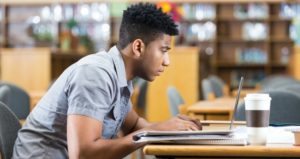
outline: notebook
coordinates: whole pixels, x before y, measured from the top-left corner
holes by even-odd
[[[172,144],[189,145],[224,145],[239,146],[243,146],[247,145],[247,140],[245,139],[213,139],[207,139],[203,140],[194,140],[186,141],[182,140],[178,141],[172,141],[160,142],[161,143],[168,144]]]
[[[247,145],[245,129],[239,128],[237,129],[231,130],[229,134],[228,131],[207,131],[185,132],[187,131],[181,132],[181,131],[174,133],[176,132],[169,132],[171,133],[166,132],[162,133],[157,131],[158,132],[142,132],[135,135],[134,135],[133,139],[135,143],[148,143],[169,144],[184,144],[195,145],[193,144],[200,145]]]
[[[223,130],[219,131],[146,131],[138,133],[133,136],[133,140],[136,141],[140,140],[145,139],[153,141],[157,139],[158,140],[170,140],[172,139],[176,140],[193,138],[196,139],[202,139],[209,136],[212,137],[219,137],[218,140],[221,136],[223,137],[230,136],[233,131],[231,130],[226,130],[222,131]]]

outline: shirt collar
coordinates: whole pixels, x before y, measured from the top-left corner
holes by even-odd
[[[131,94],[132,94],[133,88],[132,82],[131,80],[127,81],[126,77],[126,73],[124,61],[120,52],[116,46],[113,46],[109,51],[108,53],[112,55],[112,57],[116,70],[116,71],[118,78],[118,82],[121,88],[122,87],[127,87],[130,93]]]

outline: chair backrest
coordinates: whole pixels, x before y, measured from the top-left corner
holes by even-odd
[[[138,79],[135,85],[137,86],[135,87],[139,87],[139,93],[137,99],[137,106],[140,108],[145,108],[146,102],[146,94],[148,86],[148,82],[146,80],[142,79]]]
[[[0,85],[2,87],[4,86],[9,87],[9,92],[6,98],[6,99],[7,100],[2,102],[4,103],[9,106],[9,107],[16,115],[19,119],[26,119],[30,111],[30,98],[27,92],[21,88],[15,85],[8,83],[1,82]]]
[[[273,91],[263,92],[265,93],[269,93],[270,97],[272,98],[271,102],[270,115],[270,124],[283,123],[300,124],[300,114],[299,116],[300,108],[300,94],[296,93],[292,91],[284,90],[271,90]],[[236,119],[239,120],[245,120],[245,104],[243,101],[238,107],[236,114]]]
[[[17,137],[17,133],[21,126],[19,122],[19,121],[15,115],[4,103],[0,102],[0,150],[2,159],[11,159],[14,145],[15,141]]]
[[[10,87],[6,85],[2,85],[2,87],[0,84],[0,102],[6,103],[7,104],[9,100],[10,88]]]
[[[265,78],[265,79],[260,82],[260,84],[262,91],[270,91],[278,88],[279,87],[283,87],[287,85],[294,84],[299,84],[299,81],[296,80],[291,77],[284,75],[271,75],[273,76],[269,76]]]
[[[178,114],[179,114],[179,109],[178,107],[183,104],[184,104],[184,100],[182,98],[180,94],[174,86],[169,86],[167,89],[167,93],[169,104],[169,106],[172,116],[174,116]]]
[[[299,94],[300,94],[300,82],[295,83],[293,82],[291,83],[275,87],[273,90],[283,90],[293,92]]]
[[[223,80],[218,77],[214,75],[210,75],[208,78],[208,79],[211,83],[213,90],[214,93],[216,97],[220,97],[224,96],[223,88],[225,87],[225,82],[224,84]]]
[[[148,86],[148,82],[145,80],[141,78],[135,78],[133,83],[134,91],[131,97],[133,108],[137,112],[139,116],[144,117],[145,117],[146,103],[146,98]]]
[[[211,81],[209,81],[209,80],[205,78],[205,80],[204,78],[201,82],[202,91],[203,99],[206,100],[211,100],[211,98],[215,98],[215,96],[213,88]]]

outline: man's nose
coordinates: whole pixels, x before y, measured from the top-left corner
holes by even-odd
[[[163,62],[163,66],[169,66],[170,64],[169,54],[167,52],[165,55],[164,53]]]

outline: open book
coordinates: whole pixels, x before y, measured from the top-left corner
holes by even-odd
[[[246,132],[243,131],[245,130],[240,129],[236,129],[233,131],[153,131],[141,132],[133,136],[133,139],[135,143],[151,143],[172,144],[188,144],[209,145],[247,145],[246,136]]]

